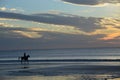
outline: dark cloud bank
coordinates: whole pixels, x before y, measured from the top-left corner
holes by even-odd
[[[115,3],[120,3],[120,0],[62,0],[62,1],[71,3],[75,4],[88,5],[97,5],[106,3],[117,4]]]
[[[63,25],[74,26],[81,29],[82,30],[87,31],[91,31],[95,29],[100,28],[100,26],[94,23],[100,23],[98,22],[102,19],[101,18],[87,17],[89,18],[77,16],[73,15],[75,16],[72,15],[72,16],[68,14],[68,16],[65,16],[52,14],[45,13],[47,14],[41,14],[27,15],[15,13],[1,12],[0,13],[0,17],[3,18],[18,19],[22,20],[31,21],[43,23],[52,24],[59,25]]]

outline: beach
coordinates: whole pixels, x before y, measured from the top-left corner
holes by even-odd
[[[120,80],[120,53],[119,55],[120,51],[119,49],[111,49],[106,48],[108,49],[63,49],[45,50],[37,50],[25,51],[27,50],[19,51],[1,51],[0,54],[0,80]],[[23,56],[24,51],[25,52],[30,55],[29,61],[29,65],[27,62],[21,64],[20,60],[18,60],[18,56]]]
[[[0,80],[120,80],[120,0],[0,0]]]
[[[120,66],[119,62],[64,62],[66,61],[62,62],[30,62],[29,64],[25,63],[23,64],[19,63],[15,62],[5,62],[0,64],[0,80],[119,80],[120,78]]]

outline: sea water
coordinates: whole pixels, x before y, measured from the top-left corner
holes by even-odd
[[[30,59],[33,60],[49,59],[120,59],[120,48],[90,48],[86,49],[52,49],[36,50],[23,50],[7,51],[0,51],[0,60],[16,60],[19,58],[17,57],[23,56],[24,52],[25,52],[25,53],[30,55]]]

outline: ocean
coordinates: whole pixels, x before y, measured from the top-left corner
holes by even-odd
[[[89,48],[85,49],[51,49],[33,50],[23,50],[5,51],[0,51],[0,80],[115,80],[120,79],[120,48]],[[23,56],[24,52],[30,55],[29,61],[29,65],[28,63],[24,63],[22,65],[18,59],[18,57]]]
[[[43,60],[52,59],[120,59],[120,48],[93,48],[95,49],[91,48],[87,48],[89,49],[52,49],[36,50],[23,50],[7,51],[0,51],[0,60],[18,60],[16,59],[20,56],[23,56],[24,52],[27,54],[28,54],[32,57],[29,58],[32,60],[40,60],[45,59]]]

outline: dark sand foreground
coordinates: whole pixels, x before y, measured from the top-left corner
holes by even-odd
[[[116,62],[111,63],[113,62],[85,62],[87,63],[83,62],[45,62],[35,63],[36,62],[28,64],[12,63],[1,63],[0,66],[0,80],[120,80],[120,67],[119,62],[115,63]]]

